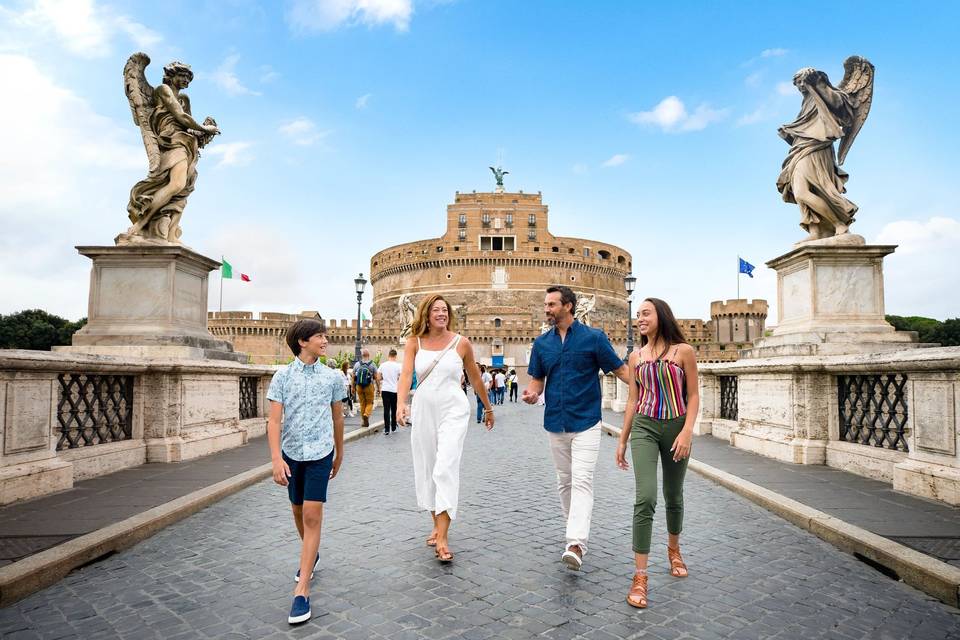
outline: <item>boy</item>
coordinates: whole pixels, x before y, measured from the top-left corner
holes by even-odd
[[[292,362],[274,373],[267,395],[270,405],[267,430],[273,470],[273,479],[277,484],[287,487],[296,527],[302,540],[302,547],[293,603],[288,620],[290,624],[305,622],[311,617],[309,598],[309,581],[319,560],[318,552],[324,504],[329,480],[337,475],[343,459],[343,417],[341,403],[347,396],[342,376],[317,361],[326,351],[327,342],[325,324],[311,319],[302,319],[293,324],[286,333],[286,342],[295,356]]]

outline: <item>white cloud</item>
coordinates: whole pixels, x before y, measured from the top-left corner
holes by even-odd
[[[895,253],[886,258],[884,267],[885,289],[885,304],[887,313],[899,315],[919,315],[939,318],[960,317],[960,307],[954,294],[960,287],[960,271],[957,267],[960,253],[960,219],[943,216],[933,216],[925,221],[907,220],[892,222],[885,225],[877,236],[877,244],[899,244]]]
[[[355,108],[359,110],[363,110],[368,107],[370,98],[372,97],[372,93],[367,93],[357,98],[355,104]]]
[[[0,76],[29,100],[0,99],[0,121],[16,124],[4,130],[4,147],[8,150],[0,156],[0,219],[5,222],[0,244],[0,314],[28,308],[42,308],[73,319],[86,315],[89,261],[77,255],[74,244],[107,244],[129,225],[125,209],[130,186],[147,175],[147,160],[138,130],[128,117],[120,124],[95,112],[87,101],[53,81],[29,56],[0,54]]]
[[[203,150],[202,154],[221,158],[216,165],[217,168],[236,166],[238,167],[248,165],[254,160],[254,156],[250,150],[253,143],[246,141],[239,141],[228,143],[219,143],[208,147]]]
[[[226,57],[220,67],[209,76],[213,82],[231,96],[248,95],[261,95],[260,92],[254,91],[243,85],[240,81],[235,72],[235,68],[240,59],[239,54],[231,54]]]
[[[586,163],[578,162],[571,167],[572,172],[578,175],[584,175],[589,173],[589,167]]]
[[[744,126],[756,123],[766,119],[769,115],[769,111],[766,105],[762,105],[751,112],[740,117],[737,121],[737,126]]]
[[[744,81],[747,86],[751,87],[755,87],[759,86],[762,82],[764,73],[762,71],[758,71],[750,74],[746,77]]]
[[[260,73],[259,81],[263,84],[267,84],[273,82],[279,78],[280,74],[269,65],[261,65],[259,69]]]
[[[603,162],[601,166],[606,167],[614,167],[622,165],[630,159],[630,156],[627,154],[616,154]]]
[[[650,111],[640,112],[628,114],[628,119],[637,124],[657,126],[666,132],[684,132],[701,130],[713,123],[724,119],[729,113],[729,109],[714,109],[706,103],[699,105],[692,114],[688,112],[683,102],[677,96],[669,96],[663,100]]]
[[[288,23],[297,31],[310,32],[322,32],[331,31],[344,26],[364,25],[370,27],[392,24],[397,31],[407,31],[414,10],[412,0],[294,0],[287,14]]]
[[[302,146],[309,146],[329,135],[330,131],[323,131],[319,130],[314,122],[308,118],[301,116],[285,123],[280,126],[278,130],[282,134],[295,144]]]
[[[782,96],[789,96],[795,94],[797,90],[791,82],[782,81],[777,84],[776,89],[777,93]]]
[[[788,50],[784,48],[770,48],[762,51],[760,55],[761,58],[780,57],[788,53]]]
[[[123,34],[139,47],[146,48],[161,42],[163,38],[156,32],[124,15],[113,13],[112,9],[98,5],[92,0],[35,0],[20,13],[8,10],[2,12],[5,19],[16,28],[47,36],[52,35],[69,51],[82,57],[93,58],[108,56],[112,50],[112,41],[117,34]]]

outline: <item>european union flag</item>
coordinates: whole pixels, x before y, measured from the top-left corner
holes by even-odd
[[[739,272],[747,275],[752,278],[753,277],[752,272],[755,266],[738,257],[739,263]]]

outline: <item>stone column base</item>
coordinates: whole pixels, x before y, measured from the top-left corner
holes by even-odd
[[[74,472],[72,463],[54,458],[0,468],[0,506],[72,488]]]
[[[238,425],[230,426],[214,426],[191,429],[181,436],[177,436],[161,438],[151,438],[146,440],[146,452],[147,462],[180,462],[212,454],[219,451],[241,446],[247,443],[247,431]]]
[[[804,243],[791,251],[768,262],[767,266],[777,271],[779,322],[772,335],[756,341],[753,347],[742,351],[742,358],[758,358],[780,356],[869,353],[918,347],[916,332],[898,332],[885,320],[882,260],[896,249],[894,245],[866,245],[860,236],[843,236],[838,240],[828,239],[814,243]]]
[[[744,450],[792,464],[824,464],[826,459],[826,442],[818,440],[796,439],[786,442],[778,441],[756,436],[742,431],[733,431],[729,433],[731,445]]]

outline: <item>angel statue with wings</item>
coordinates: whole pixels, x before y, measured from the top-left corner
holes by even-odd
[[[145,53],[134,53],[128,60],[123,71],[125,92],[128,98],[135,123],[140,129],[147,153],[149,170],[148,176],[132,188],[127,209],[132,226],[117,238],[117,244],[137,242],[179,243],[181,234],[179,223],[188,197],[194,189],[199,150],[220,133],[215,121],[208,116],[201,125],[192,117],[189,97],[183,93],[194,77],[188,64],[173,62],[164,67],[163,83],[154,88],[147,80],[144,71],[151,60]]]
[[[784,201],[799,205],[801,216],[800,226],[809,233],[804,242],[846,234],[859,207],[843,196],[848,175],[840,166],[867,117],[871,105],[874,82],[874,65],[861,56],[851,56],[844,62],[845,74],[839,87],[834,87],[824,72],[810,68],[801,69],[794,75],[793,82],[803,97],[800,113],[794,121],[779,128],[779,134],[791,147],[776,182]],[[833,143],[840,139],[839,150],[835,152]]]
[[[490,169],[493,173],[495,177],[497,187],[503,187],[503,176],[509,174],[509,172],[504,170],[500,167],[495,167],[497,168],[491,166]]]

